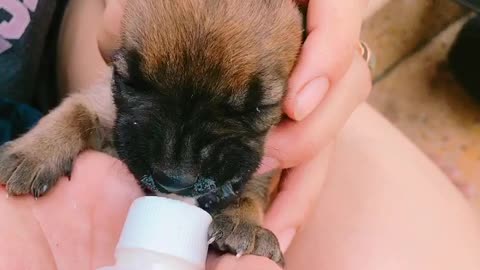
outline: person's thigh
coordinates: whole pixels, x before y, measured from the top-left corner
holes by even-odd
[[[370,269],[449,270],[453,269],[476,270],[480,269],[480,228],[477,218],[467,202],[443,174],[413,145],[384,119],[366,105],[356,111],[338,139],[335,153],[331,164],[331,168],[316,209],[310,221],[306,224],[292,244],[286,255],[291,269],[353,269],[357,270]]]

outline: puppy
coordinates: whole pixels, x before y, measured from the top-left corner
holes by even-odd
[[[298,9],[292,0],[187,0],[178,1],[157,0],[127,1],[122,28],[121,48],[112,57],[111,70],[103,84],[66,98],[61,105],[46,116],[29,132],[22,137],[3,146],[0,151],[0,181],[6,185],[9,194],[18,195],[30,193],[37,197],[48,191],[62,175],[69,175],[75,158],[82,150],[91,149],[104,151],[117,156],[125,163],[147,193],[188,198],[213,215],[214,219],[210,231],[212,245],[221,251],[237,254],[251,254],[268,257],[281,265],[284,263],[277,239],[271,232],[261,227],[263,213],[269,201],[272,179],[269,175],[253,176],[262,159],[264,142],[267,132],[281,120],[281,103],[287,88],[287,80],[296,60],[302,41],[302,19]]]

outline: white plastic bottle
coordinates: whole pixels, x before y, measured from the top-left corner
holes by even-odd
[[[203,210],[195,206],[182,202],[165,198],[147,196],[135,200],[130,208],[122,233],[115,252],[116,264],[113,266],[101,268],[97,270],[204,270],[208,248],[208,229],[212,220],[211,216]]]

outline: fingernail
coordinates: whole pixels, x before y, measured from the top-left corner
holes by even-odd
[[[294,238],[297,230],[295,228],[291,228],[284,231],[278,235],[278,238],[281,250],[284,252],[287,250]]]
[[[328,79],[324,77],[320,77],[313,80],[306,85],[297,95],[296,99],[295,116],[294,114],[295,120],[299,121],[303,119],[311,113],[317,106],[324,97],[330,86]]]
[[[260,175],[274,170],[279,168],[280,166],[280,162],[276,159],[269,157],[264,157],[262,161],[261,162],[260,168],[257,170],[256,174],[258,174]]]

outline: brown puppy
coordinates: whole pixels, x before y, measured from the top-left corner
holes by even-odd
[[[292,0],[187,0],[177,1],[157,0],[127,1],[123,26],[121,47],[112,58],[112,71],[98,87],[70,96],[57,108],[41,120],[37,126],[22,137],[3,146],[0,151],[0,181],[6,185],[9,193],[15,195],[31,193],[35,196],[42,196],[62,175],[69,175],[73,161],[80,152],[86,149],[92,149],[116,153],[127,165],[147,193],[187,198],[214,215],[210,233],[215,248],[236,254],[254,254],[268,257],[280,264],[284,262],[276,238],[271,232],[261,227],[263,213],[268,204],[272,178],[268,174],[256,178],[253,174],[260,164],[266,133],[281,119],[281,102],[287,87],[287,81],[301,46],[302,24],[300,13]]]

